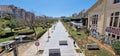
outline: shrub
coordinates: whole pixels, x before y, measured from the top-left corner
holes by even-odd
[[[29,35],[34,33],[35,32],[31,30],[29,31],[25,32],[27,31],[22,31],[18,32],[18,35]]]
[[[44,30],[40,32],[37,34],[37,39],[38,39],[48,30]]]
[[[7,32],[9,33],[5,33],[5,35],[2,35],[1,38],[6,38],[12,36],[14,36],[15,32]]]
[[[0,29],[0,37],[4,36],[5,34],[4,30],[1,28]]]
[[[113,42],[112,47],[117,55],[120,55],[120,41],[113,40]]]

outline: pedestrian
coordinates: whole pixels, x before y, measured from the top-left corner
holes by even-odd
[[[52,32],[53,34],[53,29]]]
[[[55,31],[55,27],[54,25],[54,29]]]
[[[76,41],[73,41],[74,47],[76,47],[75,42]]]

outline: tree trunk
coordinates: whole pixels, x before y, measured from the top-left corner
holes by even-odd
[[[33,26],[33,30],[35,33],[35,37],[37,37],[37,34],[34,27]]]
[[[12,27],[11,29],[11,34],[12,32]]]

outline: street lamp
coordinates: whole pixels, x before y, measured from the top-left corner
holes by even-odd
[[[49,42],[50,35],[49,30],[49,26],[48,28],[48,40]],[[46,23],[49,25],[51,23]]]
[[[13,49],[14,56],[18,56],[18,45],[17,45],[17,41],[15,41],[14,46],[13,48],[15,48]],[[11,22],[10,27],[11,28],[11,32],[12,32],[12,27],[13,27],[12,23],[13,23],[12,15],[11,14],[8,14],[10,16],[10,22]],[[17,33],[14,33],[14,37],[15,37],[15,35],[17,35]],[[15,21],[14,21],[15,22]],[[15,23],[14,24],[15,24]]]

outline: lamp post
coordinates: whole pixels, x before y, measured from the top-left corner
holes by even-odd
[[[14,47],[13,52],[14,56],[18,56],[18,46],[16,42],[15,41],[14,45],[13,49]]]
[[[15,41],[15,43],[14,43],[14,47],[13,47],[14,49],[13,49],[13,54],[14,54],[14,56],[18,56],[18,45],[17,45],[17,41]],[[12,15],[11,14],[8,15],[10,16],[10,22],[11,22],[10,27],[11,28],[11,32],[12,32],[12,28],[13,26],[12,23],[13,23]],[[17,33],[14,33],[14,37],[15,37],[15,35],[17,35]],[[14,21],[15,22],[15,21]],[[14,24],[15,24],[15,23]]]
[[[49,26],[48,28],[48,40],[49,42],[50,35],[49,30]],[[49,25],[51,23],[46,23]]]

